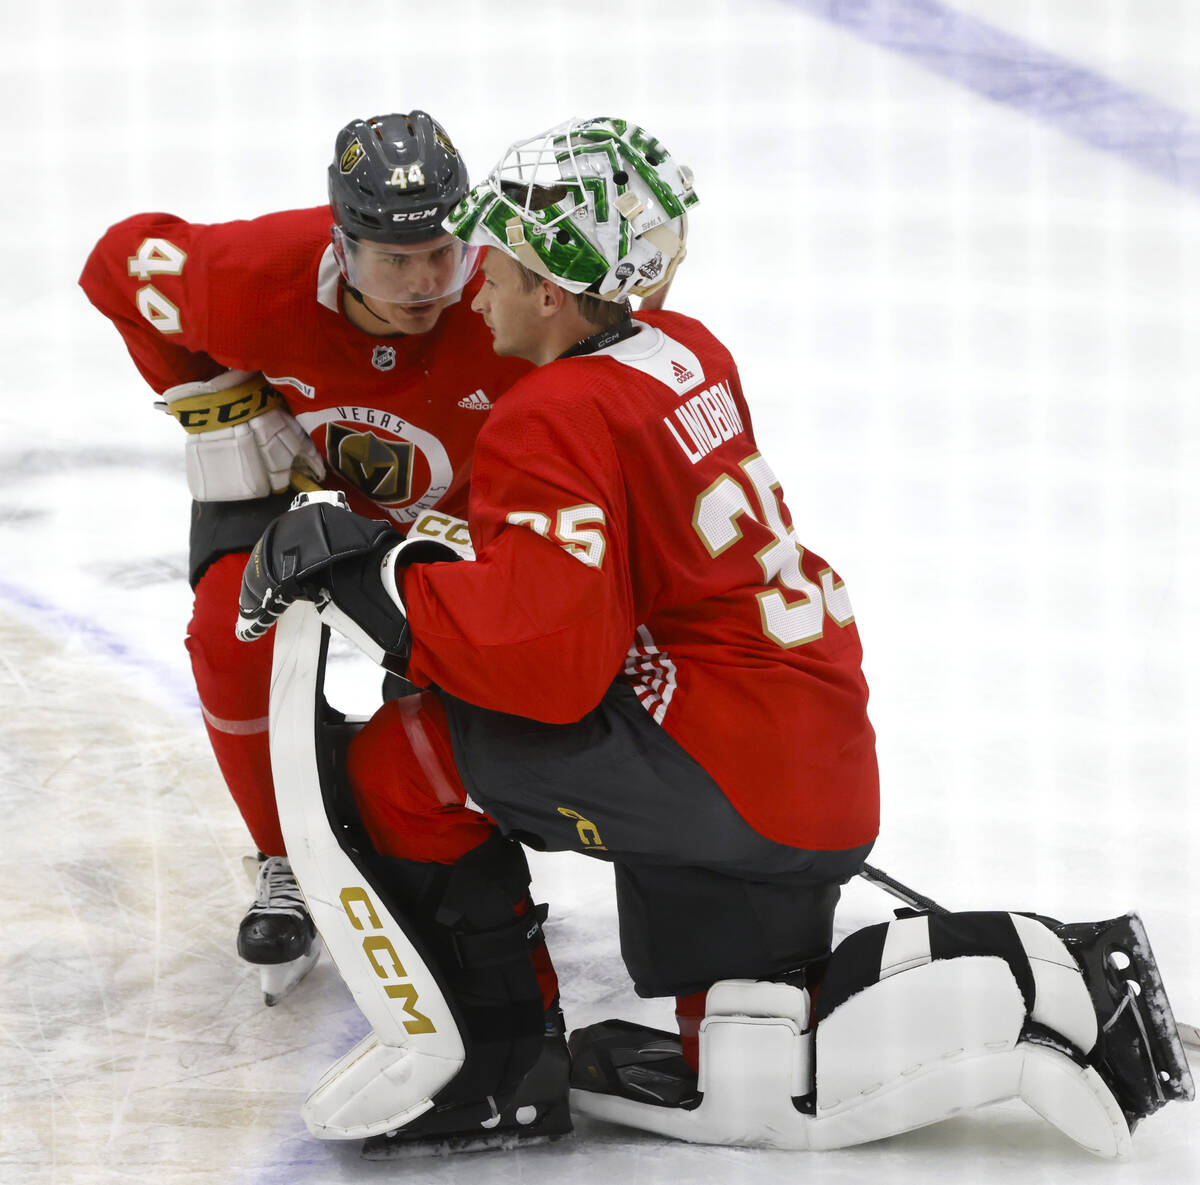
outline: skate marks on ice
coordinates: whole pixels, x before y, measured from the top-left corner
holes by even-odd
[[[151,1175],[157,1185],[262,1185],[396,1180],[396,1165],[363,1163],[354,1143],[323,1143],[309,1138],[298,1117],[299,1104],[323,1071],[362,1035],[364,1022],[326,961],[277,1009],[262,1007],[254,973],[233,957],[233,933],[246,901],[241,827],[216,778],[199,726],[154,705],[152,681],[73,640],[38,633],[28,625],[0,617],[0,694],[9,710],[0,718],[0,799],[8,825],[0,866],[0,893],[7,905],[0,1011],[6,1054],[0,1070],[0,1164],[23,1185],[98,1185]],[[622,1179],[632,1185],[671,1181],[765,1183],[803,1170],[807,1154],[692,1147],[581,1118],[574,1140],[510,1153],[467,1155],[405,1168],[406,1179],[479,1185]],[[996,1185],[1035,1170],[1068,1176],[1090,1163],[1020,1106],[1014,1103],[860,1149],[821,1154],[821,1179],[839,1185],[884,1171],[902,1184],[935,1175]],[[531,853],[536,896],[553,904],[550,926],[571,1027],[616,1015],[668,1028],[671,1004],[633,998],[620,962],[611,901],[611,870],[599,861]],[[1121,1181],[1187,1180],[1196,1164],[1184,1127],[1155,1117]]]
[[[353,1007],[332,970],[313,972],[314,990],[282,1016],[268,1016],[258,996],[256,976],[236,960],[232,938],[247,896],[240,865],[245,840],[205,747],[202,730],[155,705],[152,681],[90,650],[78,637],[51,637],[22,622],[0,615],[0,795],[6,832],[0,859],[0,897],[7,905],[0,973],[0,1025],[6,1052],[0,1067],[0,1162],[5,1180],[92,1185],[153,1169],[156,1181],[234,1180],[241,1166],[262,1163],[264,1150],[294,1129],[303,1086],[340,1041],[338,1034],[322,1049],[321,1027],[335,1027]]]
[[[181,486],[182,456],[173,451],[115,447],[0,449],[0,490],[5,491],[0,513],[0,526],[27,533],[31,553],[49,536],[61,547],[73,535],[66,527],[67,519],[82,534],[112,545],[111,521],[117,519],[129,520],[120,549],[74,556],[82,575],[114,590],[127,592],[175,582],[186,586],[188,574],[186,548],[179,547],[179,526],[187,522],[188,504]],[[161,540],[170,538],[177,551],[165,554],[160,551]],[[163,524],[172,528],[169,534],[158,529],[159,515],[169,516]],[[136,516],[129,512],[136,503]]]

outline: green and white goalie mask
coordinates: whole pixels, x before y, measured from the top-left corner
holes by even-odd
[[[487,179],[474,187],[443,223],[446,229],[472,246],[496,246],[535,273],[572,292],[613,300],[646,296],[665,285],[684,256],[687,226],[686,209],[698,201],[690,168],[677,164],[663,145],[641,128],[619,119],[605,117],[571,121],[511,145]]]

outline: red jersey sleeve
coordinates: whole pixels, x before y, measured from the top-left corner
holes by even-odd
[[[165,213],[140,214],[113,225],[92,250],[78,282],[91,302],[115,324],[143,378],[158,392],[179,383],[209,378],[223,368],[258,370],[260,362],[245,355],[245,343],[253,338],[245,326],[280,313],[273,303],[279,288],[291,286],[303,275],[314,289],[317,266],[331,219],[326,207],[267,215],[254,220],[197,225]]]
[[[613,441],[599,415],[585,404],[563,416],[553,400],[530,402],[521,388],[538,386],[530,377],[507,394],[479,439],[472,479],[471,530],[478,543],[476,562],[411,568],[404,576],[404,591],[414,640],[409,676],[418,683],[432,682],[453,695],[488,708],[553,723],[574,722],[595,706],[621,669],[635,625],[627,563],[626,510]]]
[[[197,269],[186,266],[200,228],[168,214],[154,213],[135,216],[112,226],[94,247],[78,281],[92,304],[114,323],[142,377],[159,393],[178,383],[211,378],[223,368],[201,348],[202,316],[195,308],[196,296],[188,287]]]

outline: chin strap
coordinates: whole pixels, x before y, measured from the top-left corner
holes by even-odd
[[[392,333],[375,335],[394,337],[406,336],[403,331],[395,330],[387,320],[381,316],[370,307],[362,293],[347,282],[343,281],[343,286],[346,292],[373,318],[392,329]]]

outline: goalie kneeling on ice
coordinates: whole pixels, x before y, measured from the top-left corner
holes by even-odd
[[[1169,1100],[1193,1098],[1192,1082],[1144,930],[1136,914],[1093,925],[1061,926],[1016,913],[965,913],[908,917],[856,932],[835,950],[823,979],[814,1034],[807,990],[782,983],[728,980],[711,988],[700,1032],[700,1075],[693,1088],[663,1089],[664,1074],[687,1072],[669,1050],[678,1048],[678,1037],[618,1022],[595,1025],[572,1036],[572,1103],[579,1113],[695,1142],[794,1149],[833,1149],[893,1136],[993,1102],[1018,1098],[1080,1145],[1103,1158],[1127,1155],[1134,1125]],[[1108,955],[1120,951],[1128,968],[1123,980]],[[1109,1030],[1101,1033],[1098,1009]]]

